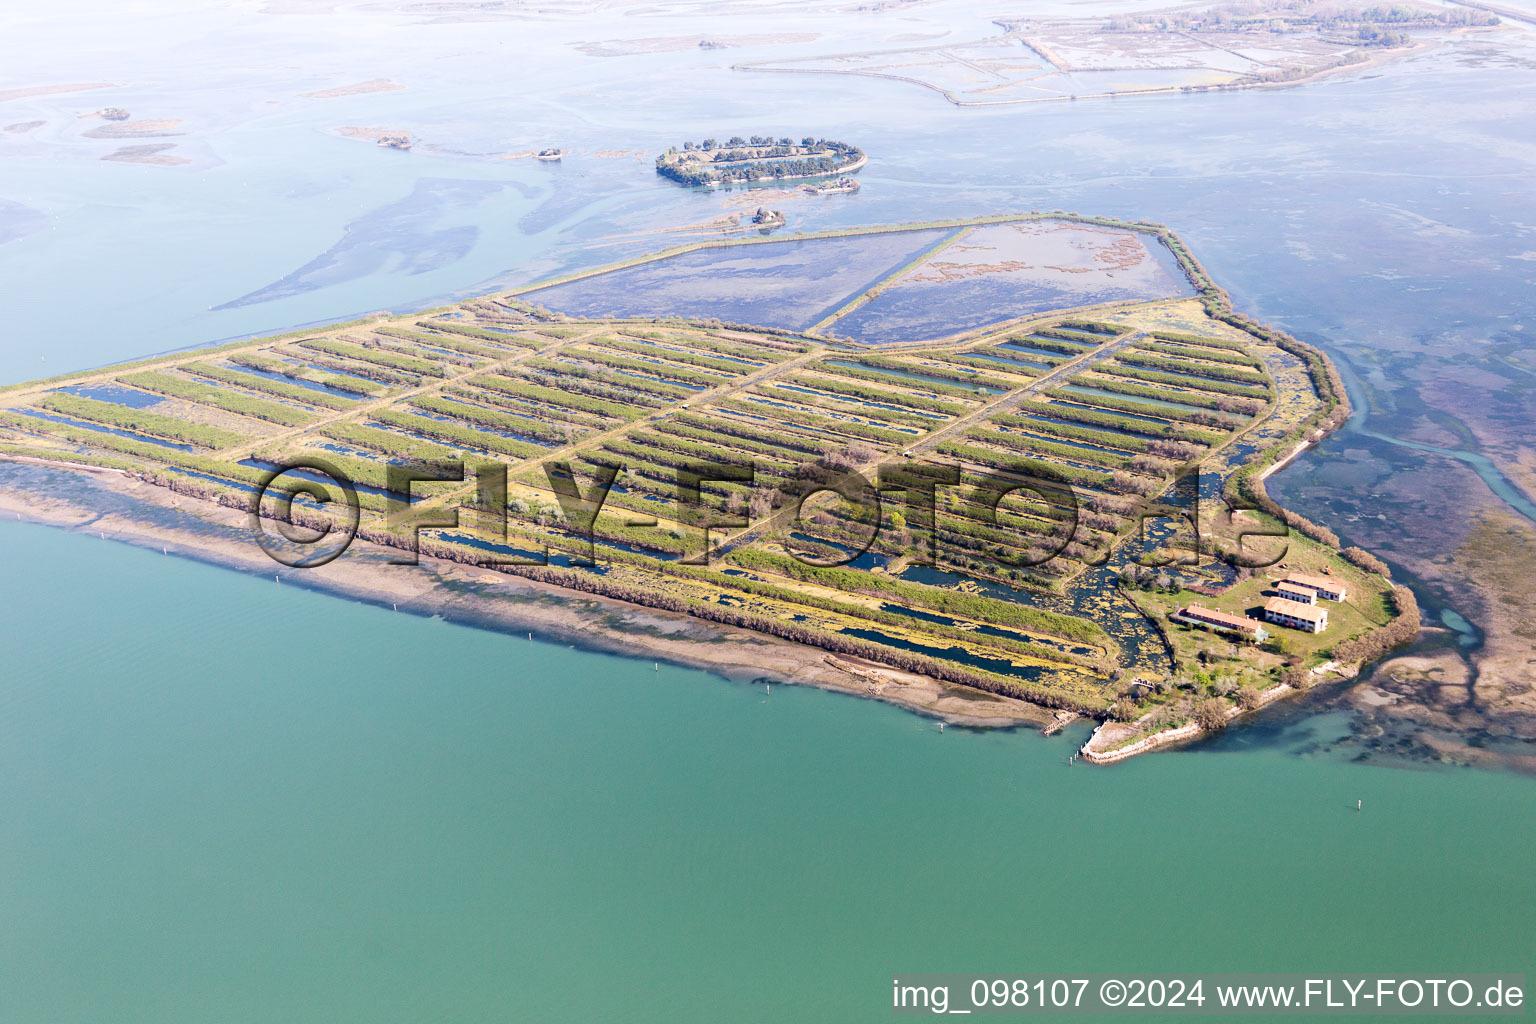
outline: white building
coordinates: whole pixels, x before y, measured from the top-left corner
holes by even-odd
[[[1179,610],[1175,617],[1195,622],[1219,632],[1236,633],[1250,640],[1257,640],[1261,631],[1257,623],[1243,617],[1195,605],[1190,605]]]
[[[1272,597],[1265,604],[1265,619],[1270,622],[1313,633],[1321,633],[1327,626],[1327,610],[1314,604],[1310,605],[1280,597]]]
[[[1279,597],[1302,604],[1315,605],[1319,596],[1316,590],[1289,579],[1284,579],[1275,584],[1275,589]]]
[[[1297,573],[1290,573],[1281,581],[1281,585],[1290,585],[1291,589],[1306,588],[1316,592],[1322,599],[1337,602],[1345,601],[1347,594],[1346,586],[1342,580],[1326,576]]]

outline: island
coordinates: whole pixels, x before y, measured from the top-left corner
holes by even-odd
[[[343,126],[337,130],[343,137],[373,141],[378,147],[409,151],[413,146],[413,139],[409,131],[382,127],[356,126]]]
[[[842,177],[831,181],[803,184],[798,187],[803,191],[813,195],[847,194],[859,191],[860,185],[854,178]]]
[[[747,138],[733,136],[722,145],[712,137],[698,143],[686,142],[680,147],[671,147],[656,158],[657,173],[681,184],[691,186],[710,186],[728,183],[819,177],[844,174],[861,168],[867,159],[858,147],[839,141],[805,137],[798,143],[789,137],[754,136]]]
[[[1156,224],[1039,210],[991,217],[696,244],[449,306],[175,353],[0,389],[0,458],[16,464],[0,492],[0,509],[346,594],[393,608],[715,669],[727,675],[809,684],[888,701],[959,723],[1057,728],[1083,716],[1099,723],[1080,756],[1105,763],[1207,734],[1279,698],[1352,673],[1419,632],[1415,599],[1379,559],[1273,501],[1265,477],[1346,420],[1350,400],[1320,350],[1238,312],[1173,230]],[[731,292],[699,288],[724,260],[731,266]]]

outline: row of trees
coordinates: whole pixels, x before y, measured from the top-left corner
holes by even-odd
[[[1251,3],[1206,9],[1202,11],[1116,16],[1105,21],[1104,29],[1113,32],[1168,32],[1172,31],[1259,32],[1290,33],[1315,30],[1334,31],[1356,29],[1358,33],[1377,28],[1382,24],[1423,28],[1498,25],[1499,17],[1487,11],[1439,11],[1404,4],[1378,5],[1361,10],[1313,3],[1308,0],[1293,0],[1285,3]],[[1407,41],[1407,33],[1392,33]]]
[[[790,137],[781,137],[776,140],[770,136],[754,135],[747,139],[737,136],[730,137],[726,142],[724,148],[729,149],[737,149],[749,146],[756,147],[768,147],[775,146],[785,148],[793,147],[794,143]],[[708,138],[699,143],[685,141],[682,147],[683,151],[692,152],[697,150],[712,151],[722,148],[716,138]],[[827,142],[808,136],[801,139],[800,146],[808,149]]]

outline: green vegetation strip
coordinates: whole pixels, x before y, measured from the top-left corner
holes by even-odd
[[[994,449],[949,441],[939,444],[938,450],[979,466],[997,468],[1028,477],[1035,477],[1095,487],[1108,487],[1112,479],[1111,474],[1027,458],[1012,458]]]
[[[544,346],[533,340],[509,333],[445,320],[427,320],[417,321],[417,326],[440,332],[447,332],[500,345],[508,345],[524,349],[539,348]]]
[[[445,395],[459,397],[482,406],[501,411],[517,418],[537,419],[548,431],[563,432],[567,428],[575,434],[613,426],[611,419],[592,413],[585,413],[570,409],[537,404],[528,399],[514,398],[503,393],[479,388],[448,387],[443,390]]]
[[[626,330],[624,335],[657,341],[667,344],[683,344],[703,351],[757,361],[776,363],[810,350],[810,344],[782,339],[761,338],[753,343],[731,341],[695,332],[683,334],[670,334],[652,331]]]
[[[789,402],[827,412],[854,414],[880,424],[889,425],[912,426],[925,433],[942,425],[943,420],[934,416],[914,411],[886,408],[868,401],[827,391],[813,391],[809,386],[791,381],[774,380],[759,386],[759,393],[778,401]],[[779,415],[800,420],[800,409],[775,409]]]
[[[375,383],[349,376],[323,373],[307,364],[248,354],[238,354],[230,356],[231,363],[268,373],[275,373],[296,380],[304,380],[321,384],[330,388],[366,397],[376,397],[387,390]]]
[[[380,327],[375,330],[375,334],[396,339],[449,350],[469,356],[497,360],[505,360],[519,353],[515,350],[501,349],[468,341],[462,338],[444,334],[416,331],[395,327]]]
[[[1034,333],[1036,338],[1058,339],[1069,342],[1076,342],[1089,348],[1095,348],[1112,339],[1100,334],[1069,329],[1062,327],[1042,329]]]
[[[1214,348],[1199,348],[1192,344],[1155,341],[1140,342],[1133,347],[1138,350],[1156,353],[1177,358],[1189,358],[1247,366],[1262,370],[1262,361],[1243,351]]]
[[[1046,394],[1059,402],[1096,407],[1093,411],[1108,410],[1175,422],[1168,424],[1176,429],[1189,430],[1179,426],[1180,421],[1214,428],[1226,432],[1240,427],[1244,421],[1238,417],[1211,410],[1192,411],[1165,407],[1131,399],[1100,395],[1083,395],[1060,388],[1048,389]],[[1143,430],[1149,427],[1156,429],[1160,424],[1129,425],[1125,429]],[[1081,411],[1062,407],[1061,413]]]
[[[1046,432],[1058,436],[1135,453],[1146,452],[1151,442],[1147,438],[1118,431],[1108,431],[1079,426],[1064,420],[1053,420],[1045,422],[1022,415],[999,415],[990,421],[1000,426],[1029,431]],[[1027,410],[1033,412],[1033,407]]]
[[[763,367],[762,363],[751,365],[738,361],[685,351],[659,343],[639,341],[629,341],[613,338],[601,338],[588,343],[599,345],[605,349],[626,352],[645,357],[668,360],[736,376],[745,375]]]
[[[441,364],[446,371],[458,372],[467,367],[486,368],[486,360],[472,355],[439,347],[427,340],[417,341],[396,338],[375,332],[364,347],[369,350],[391,353],[408,358],[425,360],[435,364]]]
[[[518,379],[499,375],[487,375],[470,378],[469,384],[512,397],[574,409],[626,421],[644,414],[647,410],[601,400],[580,394],[532,384]]]
[[[1078,374],[1071,379],[1070,384],[1160,402],[1164,402],[1217,410],[1221,409],[1240,396],[1225,397],[1196,391],[1182,391],[1144,385],[1108,376],[1093,376]],[[1156,415],[1174,418],[1187,418],[1187,411],[1153,406]],[[1081,396],[1097,402],[1097,396]]]
[[[167,465],[249,484],[258,483],[262,475],[261,471],[197,454],[99,431],[6,412],[0,412],[0,423],[28,432],[45,433],[50,437],[71,443],[133,456],[151,464],[150,469]]]
[[[1178,389],[1192,389],[1196,394],[1212,393],[1253,400],[1262,404],[1267,400],[1267,388],[1256,388],[1200,376],[1185,366],[1177,373],[1164,372],[1140,369],[1117,362],[1113,364],[1101,364],[1095,367],[1096,372],[1119,378],[1125,378]]]
[[[1217,364],[1197,362],[1187,357],[1173,358],[1155,353],[1135,350],[1125,350],[1116,356],[1117,363],[1154,370],[1161,370],[1236,383],[1266,391],[1268,385],[1267,378],[1261,373],[1256,373],[1227,363]],[[1210,388],[1209,384],[1201,383],[1193,386]]]
[[[969,366],[945,365],[936,365],[901,358],[859,354],[846,359],[867,367],[935,377],[962,385],[978,385],[1006,391],[1013,386],[1011,382],[997,378],[990,378]],[[924,381],[911,381],[908,385],[933,386]],[[962,396],[971,393],[968,388],[963,387],[958,389]],[[942,363],[946,357],[935,356]]]
[[[629,358],[584,344],[564,350],[562,354],[568,357],[589,360],[617,369],[705,387],[714,387],[727,381],[717,374],[694,371],[675,364],[665,364],[645,359]]]
[[[1071,640],[1087,645],[1110,646],[1109,638],[1102,628],[1093,622],[999,599],[908,582],[892,576],[848,568],[810,566],[792,557],[744,547],[732,553],[728,560],[749,570],[770,572],[844,591],[888,598],[894,602],[929,609],[943,614],[1018,628]]]
[[[817,376],[807,373],[793,373],[782,379],[803,386],[870,402],[882,403],[912,410],[930,412],[951,418],[962,415],[968,410],[965,406],[884,388],[867,386],[844,380]]]
[[[571,430],[564,425],[557,425],[461,402],[430,396],[422,396],[413,400],[411,404],[424,411],[451,417],[496,430],[502,430],[543,441],[562,443],[570,440]],[[450,389],[453,394],[470,394],[460,389]]]
[[[343,411],[356,403],[351,399],[329,394],[319,390],[273,380],[255,374],[232,370],[206,363],[193,363],[180,367],[184,371],[216,381],[335,411]]]
[[[286,426],[302,426],[316,420],[315,414],[278,403],[250,397],[230,390],[156,371],[122,375],[119,380],[134,387]]]
[[[736,421],[722,418],[707,419],[683,414],[656,426],[661,431],[713,444],[727,445],[734,448],[797,461],[813,459],[828,449],[829,445],[794,434],[766,432]]]
[[[558,380],[562,386],[584,391],[598,397],[621,398],[626,401],[633,401],[636,394],[647,396],[646,400],[654,404],[660,401],[687,397],[697,392],[681,385],[624,374],[610,368],[584,363],[567,362],[545,357],[535,357],[519,365],[519,374],[530,377],[543,372]]]
[[[987,370],[997,373],[1006,373],[1017,377],[1032,378],[1042,375],[1046,371],[1027,363],[1036,362],[1053,367],[1063,361],[1051,356],[1034,355],[1005,349],[1001,350],[993,349],[990,356],[974,353],[959,353],[944,357],[944,361],[951,366],[979,371]],[[999,378],[997,383],[989,385],[1003,390],[1009,390],[1021,386],[1022,382],[1014,380],[1003,381]],[[1007,360],[1014,365],[999,363],[999,359]],[[989,382],[978,377],[978,382],[985,384]]]
[[[381,410],[372,415],[376,421],[401,430],[406,430],[460,446],[508,455],[521,460],[535,457],[546,451],[538,445],[435,419],[391,410]]]
[[[463,453],[456,449],[385,430],[351,423],[333,423],[319,428],[319,433],[357,447],[366,448],[403,461],[440,462],[455,462],[461,460]]]
[[[1131,329],[1125,326],[1102,322],[1087,320],[1067,320],[1061,322],[1058,326],[1065,329],[1092,334],[1101,334],[1107,337],[1113,337],[1127,332]]]
[[[1127,465],[1130,457],[1124,454],[1077,447],[1052,442],[1048,439],[1027,434],[978,428],[965,434],[967,438],[1018,451],[1027,451],[1077,462],[1086,462],[1111,468],[1121,468]],[[1029,429],[1044,431],[1049,429],[1047,424],[1033,423]]]
[[[786,409],[766,401],[726,398],[715,403],[717,408],[760,419],[779,417],[779,422],[763,425],[769,429],[777,427],[789,432],[806,432],[818,440],[842,437],[854,437],[884,445],[904,445],[916,440],[916,435],[884,428],[876,425],[819,415],[800,409]]]
[[[1032,335],[1020,335],[1012,336],[1009,341],[1024,347],[1041,349],[1062,354],[1069,357],[1074,357],[1088,352],[1108,338],[1102,338],[1091,344],[1080,344],[1059,339],[1047,332],[1043,331]]]
[[[70,417],[176,441],[212,448],[230,447],[246,439],[243,435],[224,429],[192,423],[171,417],[88,398],[60,393],[51,393],[36,404],[42,408]]]
[[[881,370],[842,366],[829,362],[822,362],[814,366],[815,372],[846,379],[863,381],[875,384],[890,384],[920,390],[941,398],[946,397],[964,399],[974,397],[974,391],[954,384],[904,378],[892,372],[885,372]],[[897,372],[913,373],[920,372],[918,368],[914,367]]]
[[[1149,333],[1152,338],[1198,346],[1231,350],[1246,352],[1248,347],[1246,343],[1238,341],[1210,336],[1168,331],[1154,331]]]
[[[299,344],[308,349],[365,363],[371,363],[424,376],[443,377],[448,371],[438,363],[397,353],[377,347],[368,347],[325,339],[307,339]]]

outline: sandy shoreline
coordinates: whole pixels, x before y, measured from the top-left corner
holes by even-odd
[[[1257,481],[1264,481],[1272,475],[1288,466],[1316,442],[1309,437],[1300,442],[1288,452],[1257,474]]]
[[[976,727],[1043,727],[1053,721],[1054,713],[1032,703],[945,683],[864,660],[670,612],[654,610],[467,565],[423,556],[419,567],[388,564],[401,552],[359,540],[333,563],[314,569],[292,569],[272,561],[253,540],[247,514],[176,493],[112,470],[95,470],[3,455],[0,466],[0,517],[47,524],[193,559],[412,614],[441,615],[445,620],[523,637],[562,642],[588,649],[706,670],[736,681],[764,680],[819,688],[879,700],[955,724]],[[130,501],[130,511],[99,512],[78,500],[50,495],[10,466],[32,465],[35,484],[55,472]]]

